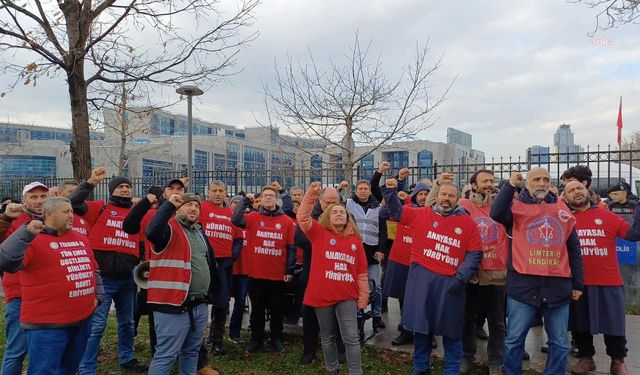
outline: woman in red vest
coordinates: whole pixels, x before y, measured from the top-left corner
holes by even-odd
[[[320,194],[320,182],[313,182],[306,193],[297,214],[297,220],[300,227],[312,244],[312,258],[308,284],[304,298],[304,305],[315,307],[321,334],[321,343],[327,370],[331,373],[337,373],[339,366],[336,339],[339,331],[345,346],[349,375],[362,374],[362,368],[356,316],[357,310],[367,306],[369,291],[367,276],[367,259],[357,227],[343,205],[338,204],[330,205],[316,221],[311,218],[311,211]],[[338,326],[334,325],[337,317]]]

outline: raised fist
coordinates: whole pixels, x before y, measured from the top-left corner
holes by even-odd
[[[407,178],[410,174],[410,170],[407,168],[402,168],[399,172],[399,180],[403,180]]]
[[[515,187],[520,184],[523,180],[524,179],[521,173],[519,172],[512,172],[511,176],[510,177],[509,182],[511,186]]]
[[[448,172],[444,172],[439,175],[437,179],[439,184],[442,185],[442,184],[453,183],[454,176],[453,174]]]
[[[186,190],[187,187],[188,189],[188,187],[190,183],[190,178],[188,177],[183,177],[179,179],[182,181],[182,182]]]
[[[156,200],[158,200],[156,195],[149,193],[151,194],[147,194],[146,197],[152,205],[158,201]]]
[[[39,220],[32,220],[27,226],[27,230],[33,234],[37,234],[43,231],[45,227],[44,226],[43,222]]]
[[[253,203],[255,198],[254,194],[250,194],[252,193],[248,194],[247,193],[246,198],[250,200],[249,201]]]
[[[378,170],[379,173],[382,174],[384,173],[384,171],[388,170],[391,168],[391,164],[389,162],[385,161],[384,161],[380,163]]]
[[[6,207],[5,211],[5,215],[10,218],[14,219],[20,216],[24,211],[24,207],[22,204],[14,203],[9,203]]]
[[[92,170],[90,178],[87,180],[90,184],[96,185],[102,181],[107,175],[106,169],[103,167],[99,167],[93,170]]]
[[[276,181],[274,181],[271,183],[271,187],[272,187],[278,191],[278,192],[282,190],[282,186]]]
[[[401,191],[397,193],[399,199],[403,202],[405,201],[408,195],[406,192],[402,191]]]
[[[315,181],[310,184],[308,189],[312,191],[317,194],[319,194],[321,189],[321,183],[317,181]]]
[[[398,184],[396,179],[387,179],[385,182],[385,186],[390,189],[396,189]]]
[[[181,194],[172,194],[169,199],[169,203],[170,202],[177,208],[181,206],[183,202]]]

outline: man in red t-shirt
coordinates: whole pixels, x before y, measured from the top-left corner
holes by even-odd
[[[296,257],[296,248],[294,244],[295,224],[293,220],[287,216],[277,204],[278,191],[272,185],[262,187],[261,196],[261,205],[257,210],[245,215],[245,211],[252,203],[252,196],[248,195],[237,205],[232,218],[232,223],[238,227],[247,229],[247,244],[245,250],[245,255],[249,255],[249,271],[250,285],[249,294],[252,306],[250,319],[251,331],[251,341],[247,348],[247,352],[251,354],[261,351],[263,344],[266,308],[270,310],[271,347],[277,352],[282,352],[284,348],[282,339],[285,287],[285,282],[291,281]]]
[[[622,218],[590,201],[588,189],[581,182],[573,181],[565,185],[564,194],[565,200],[576,219],[576,230],[579,237],[584,269],[584,291],[581,299],[570,303],[570,328],[578,350],[579,362],[571,367],[571,374],[584,375],[595,370],[593,335],[603,333],[607,353],[612,359],[609,373],[618,375],[629,374],[624,362],[627,352],[625,330],[625,302],[622,278],[616,255],[616,236],[631,241],[640,240],[640,220],[638,220],[639,211],[635,211],[633,227]]]

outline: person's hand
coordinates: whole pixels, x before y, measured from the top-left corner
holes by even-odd
[[[190,178],[188,177],[184,177],[180,178],[180,180],[183,184],[185,188],[186,189],[187,189],[190,183]]]
[[[374,253],[374,257],[378,262],[382,262],[384,259],[384,253],[378,251]]]
[[[391,164],[387,161],[382,161],[379,166],[378,171],[380,174],[384,174],[385,171],[390,169],[391,168]]]
[[[309,185],[308,190],[313,192],[314,194],[319,195],[321,190],[321,183],[317,181],[313,182]]]
[[[387,179],[385,182],[385,186],[389,189],[396,189],[398,184],[396,179]]]
[[[290,282],[293,278],[293,276],[291,275],[285,275],[283,279],[285,283],[286,282]]]
[[[132,198],[132,204],[135,205],[141,201],[141,198],[137,197],[133,197],[135,198]]]
[[[405,191],[401,191],[397,193],[399,199],[403,202],[405,201],[408,195]]]
[[[42,221],[38,220],[32,220],[27,226],[27,230],[33,234],[36,235],[44,230],[45,227]]]
[[[341,181],[338,187],[339,190],[344,190],[348,188],[349,187],[349,183],[347,181],[343,180],[344,181]]]
[[[275,181],[271,183],[271,187],[272,187],[277,191],[279,192],[280,191],[283,189],[281,185],[276,181]]]
[[[6,206],[5,211],[5,215],[10,218],[14,219],[20,216],[24,211],[24,205],[17,203],[10,203]]]
[[[149,193],[149,194],[146,195],[146,197],[152,205],[158,201],[157,196],[154,194]]]
[[[107,174],[106,169],[103,167],[99,167],[92,170],[90,178],[87,181],[92,184],[96,185],[106,178]]]
[[[246,198],[252,203],[253,203],[255,198],[254,194],[250,194],[252,193],[248,194],[247,193]]]
[[[582,291],[576,290],[572,290],[572,300],[576,301],[579,300],[579,299],[583,293]]]
[[[437,179],[439,185],[441,185],[449,183],[453,183],[454,176],[453,174],[448,172],[444,172],[439,175]]]
[[[399,180],[402,181],[407,178],[410,174],[410,170],[407,168],[402,168],[399,172]]]
[[[172,194],[169,199],[169,202],[175,206],[176,208],[180,207],[183,203],[182,196],[181,194]]]
[[[523,180],[524,179],[522,174],[519,172],[512,172],[511,176],[510,177],[509,182],[512,187],[515,187],[519,185]]]

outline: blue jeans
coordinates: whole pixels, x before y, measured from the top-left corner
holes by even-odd
[[[184,375],[192,375],[197,372],[198,354],[203,343],[205,331],[208,320],[208,305],[204,303],[194,307],[191,311],[194,322],[193,327],[190,321],[189,312],[177,314],[170,314],[154,311],[154,321],[157,337],[157,343],[156,350],[149,369],[148,375],[169,375],[175,361],[179,356],[179,374]]]
[[[6,305],[5,310],[6,332],[6,349],[4,354],[1,373],[5,375],[18,375],[22,374],[23,362],[27,352],[27,345],[24,331],[22,329],[19,322],[21,303],[21,299],[14,299]]]
[[[462,338],[454,339],[443,336],[444,362],[444,375],[459,375],[463,356],[462,347]],[[432,336],[415,332],[414,338],[413,368],[419,371],[429,371],[430,367],[430,359],[432,348]]]
[[[234,305],[232,314],[230,319],[229,330],[230,336],[240,336],[245,308],[245,304],[248,293],[249,285],[249,279],[247,275],[233,275],[232,286],[234,293]]]
[[[91,316],[77,326],[53,329],[45,329],[25,330],[27,342],[29,358],[28,375],[71,375],[76,374],[87,342],[90,334],[91,324]]]
[[[118,355],[120,364],[124,364],[134,359],[134,325],[133,312],[135,301],[136,286],[132,276],[124,279],[103,278],[103,284],[105,292],[103,303],[99,305],[93,315],[92,322],[91,333],[81,362],[79,371],[81,375],[91,375],[96,374],[97,368],[97,360],[100,348],[100,342],[107,325],[109,312],[112,300],[115,305],[118,327]]]
[[[375,317],[381,317],[382,311],[382,289],[380,281],[381,275],[381,265],[376,263],[368,266],[368,279],[375,281],[375,290],[373,295],[373,299],[370,301],[372,316]],[[362,310],[358,310],[358,317],[362,317]]]
[[[533,319],[539,309],[507,297],[507,331],[504,349],[504,365],[505,375],[522,375],[522,360],[526,337]],[[549,349],[544,374],[546,375],[565,374],[566,370],[567,358],[570,348],[567,336],[569,311],[569,303],[561,306],[551,308],[543,305],[542,310],[545,331],[547,332]]]

